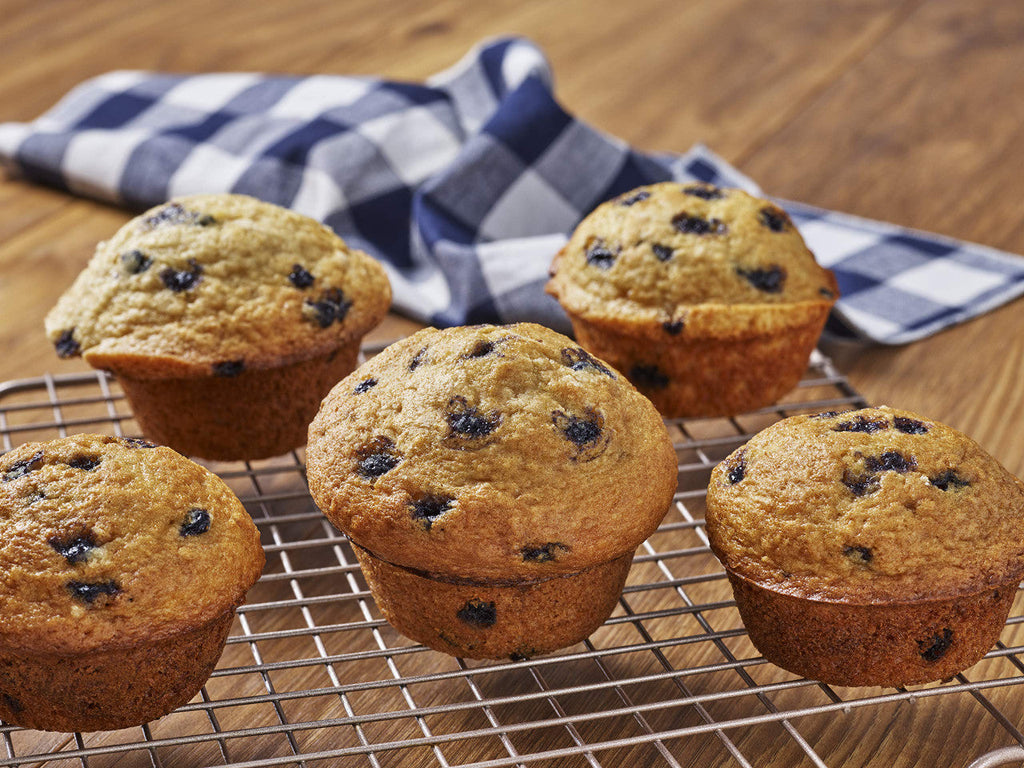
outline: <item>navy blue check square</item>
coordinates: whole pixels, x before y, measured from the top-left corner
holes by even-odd
[[[140,210],[179,195],[216,192],[247,193],[324,221],[352,244],[384,262],[394,289],[395,309],[423,322],[440,325],[531,320],[568,332],[568,318],[543,290],[550,262],[580,219],[601,202],[647,183],[697,180],[761,193],[756,184],[701,144],[683,154],[643,153],[573,117],[554,99],[551,68],[540,50],[528,40],[506,37],[479,44],[458,63],[421,84],[322,74],[301,77],[246,73],[175,74],[131,71],[113,72],[82,83],[34,122],[0,124],[0,163],[22,178]],[[822,264],[834,270],[842,292],[826,331],[846,338],[894,344],[921,338],[1019,296],[1024,289],[1024,259],[988,248],[781,200]]]

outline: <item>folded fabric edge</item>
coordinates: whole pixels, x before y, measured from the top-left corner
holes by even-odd
[[[958,255],[990,260],[1013,273],[1013,280],[986,297],[972,300],[959,306],[951,306],[934,319],[909,326],[890,328],[879,318],[848,305],[841,296],[826,327],[825,336],[831,340],[858,343],[864,342],[895,346],[917,341],[983,314],[1024,295],[1024,257],[987,246],[939,234],[781,198],[772,198],[793,216],[799,229],[803,220],[825,222],[828,227],[843,227],[849,232],[865,233],[880,240],[885,238],[917,242],[921,248],[937,252],[929,255],[932,260]],[[834,260],[816,250],[816,255],[826,268],[834,266]]]

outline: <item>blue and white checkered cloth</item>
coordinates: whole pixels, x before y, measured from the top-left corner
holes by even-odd
[[[228,191],[250,194],[325,221],[351,244],[383,260],[394,288],[396,309],[420,321],[441,325],[532,320],[566,331],[569,325],[559,306],[542,291],[550,261],[579,220],[601,201],[645,183],[699,180],[761,193],[754,183],[701,145],[681,155],[641,153],[567,114],[554,100],[550,67],[542,53],[528,40],[513,38],[484,42],[453,67],[420,84],[330,75],[300,77],[237,73],[177,75],[135,71],[113,72],[85,82],[31,124],[0,124],[0,162],[24,178],[140,210],[177,195]],[[885,343],[906,343],[988,310],[1024,292],[1024,259],[980,246],[783,201],[821,263],[835,271],[842,293],[827,329],[836,335]]]

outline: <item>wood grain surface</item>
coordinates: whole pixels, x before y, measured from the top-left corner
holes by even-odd
[[[306,0],[235,2],[228,0],[0,0],[0,121],[30,121],[86,77],[117,69],[366,74],[417,81],[453,63],[477,41],[498,34],[524,34],[540,44],[552,61],[557,97],[567,109],[602,130],[646,150],[683,151],[701,141],[755,179],[770,194],[1024,253],[1024,7],[1016,0],[837,0],[828,3],[752,0],[519,0],[415,2],[411,0]],[[907,408],[955,426],[974,437],[1017,476],[1024,474],[1024,307],[1019,300],[923,341],[900,347],[841,345],[824,349],[869,402]],[[9,178],[0,181],[0,380],[87,369],[81,361],[59,361],[43,335],[42,318],[89,258],[95,245],[129,218],[124,211]],[[815,735],[838,765],[948,765],[932,748],[953,739],[978,739],[976,754],[993,734],[929,717],[927,704],[912,712],[901,709],[863,749],[823,719]],[[384,340],[410,329],[408,321],[392,317],[374,336]],[[920,764],[900,758],[906,740],[919,741]],[[862,711],[854,716],[868,729],[875,714]]]

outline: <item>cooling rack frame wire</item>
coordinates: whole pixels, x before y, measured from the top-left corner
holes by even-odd
[[[790,675],[763,660],[746,638],[722,569],[710,554],[703,528],[703,492],[712,467],[759,429],[786,415],[861,407],[867,404],[825,356],[816,352],[799,387],[779,405],[729,419],[668,421],[678,454],[680,486],[664,524],[639,550],[617,610],[589,640],[556,654],[521,661],[477,662],[451,658],[414,644],[394,631],[376,609],[347,541],[316,509],[305,486],[303,451],[263,462],[207,463],[237,492],[260,529],[269,567],[239,612],[220,664],[198,696],[179,710],[145,726],[111,733],[47,734],[0,724],[0,766],[233,766],[240,768],[325,765],[496,768],[503,766],[668,766],[841,765],[859,743],[867,754],[884,754],[885,735],[894,724],[965,722],[991,739],[991,750],[984,755],[943,753],[951,760],[931,764],[996,766],[1024,753],[1024,702],[1015,687],[1024,684],[1024,607],[1020,592],[1002,638],[981,663],[948,681],[907,690],[839,689]],[[0,383],[0,449],[81,431],[134,436],[139,432],[116,381],[98,372],[47,376]]]

